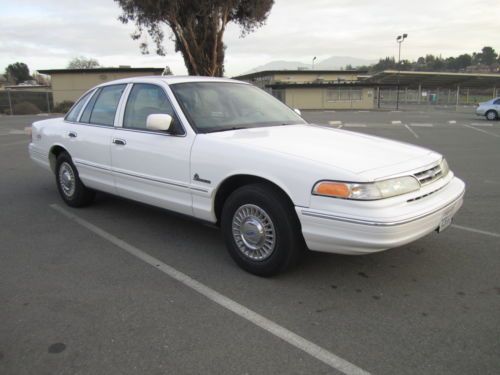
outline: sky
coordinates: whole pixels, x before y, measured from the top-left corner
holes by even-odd
[[[374,60],[383,57],[397,55],[396,36],[403,33],[409,34],[402,47],[402,58],[411,59],[430,53],[444,57],[479,51],[484,46],[491,46],[499,52],[500,48],[500,0],[376,0],[276,0],[265,25],[242,39],[237,25],[229,25],[223,38],[227,46],[225,65],[227,76],[234,76],[274,60],[287,60],[300,61],[307,64],[317,55],[318,62],[331,56],[349,56]],[[168,65],[175,74],[186,74],[182,56],[174,51],[173,43],[167,38],[165,43],[167,56],[141,55],[138,42],[131,39],[130,35],[134,30],[134,24],[124,25],[117,19],[121,12],[119,6],[112,0],[0,0],[0,73],[9,64],[19,61],[27,63],[30,70],[64,68],[72,58],[79,56],[96,58],[102,66],[130,65],[134,67],[163,67]]]

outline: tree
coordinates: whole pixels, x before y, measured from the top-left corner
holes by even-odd
[[[16,84],[16,85],[24,81],[30,80],[31,78],[28,66],[24,63],[20,62],[16,62],[16,63],[8,65],[5,71],[5,74],[8,81]]]
[[[482,48],[482,52],[478,54],[480,63],[484,64],[489,66],[495,63],[495,59],[496,60],[498,55],[492,47],[486,46]]]
[[[223,76],[225,48],[223,37],[227,24],[231,22],[238,24],[241,28],[243,36],[264,24],[274,3],[274,0],[212,0],[208,1],[200,0],[116,0],[123,10],[123,14],[118,19],[124,23],[131,21],[135,22],[137,29],[132,38],[138,40],[146,30],[156,46],[156,53],[163,56],[165,52],[162,43],[165,37],[162,27],[166,24],[171,30],[176,52],[181,52],[189,75]],[[148,45],[145,41],[140,46],[143,53],[148,53]]]
[[[91,69],[95,68],[100,67],[100,66],[99,62],[95,59],[91,58],[87,58],[83,56],[79,56],[81,57],[76,57],[74,58],[68,63],[67,68],[70,69]]]

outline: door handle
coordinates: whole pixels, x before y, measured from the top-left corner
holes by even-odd
[[[72,138],[76,138],[77,137],[77,133],[73,131],[70,131],[68,134],[68,136]]]
[[[117,145],[126,145],[126,141],[122,139],[120,139],[115,138],[112,142]]]

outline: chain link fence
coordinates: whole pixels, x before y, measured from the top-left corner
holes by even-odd
[[[464,106],[469,107],[496,97],[500,94],[500,90],[494,89],[470,88],[463,88],[457,91],[457,89],[445,89],[435,88],[409,89],[401,88],[399,91],[399,107],[403,108],[424,107],[432,107],[436,108],[441,107]],[[392,109],[396,107],[397,95],[397,88],[381,88],[379,97],[375,96],[375,108]]]
[[[54,108],[53,96],[51,91],[47,91],[13,90],[7,90],[0,90],[0,114],[17,115],[47,113],[53,112]]]

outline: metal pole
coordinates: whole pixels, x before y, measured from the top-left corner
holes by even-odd
[[[11,98],[10,89],[8,89],[7,91],[6,89],[8,98],[9,105],[10,115],[13,115],[13,110]]]
[[[47,113],[50,113],[50,106],[49,97],[49,93],[50,92],[46,91],[46,97],[47,109]]]
[[[380,110],[380,87],[377,87],[377,106]]]
[[[399,108],[399,98],[400,80],[400,72],[401,68],[400,64],[401,48],[401,42],[398,42],[399,46],[398,59],[398,66],[397,85],[397,91],[396,106],[396,110],[400,109]]]
[[[419,84],[418,89],[418,104],[422,103],[421,102],[422,90],[421,84]]]
[[[466,94],[466,103],[468,106],[469,102],[469,89],[467,89]]]
[[[456,102],[456,108],[458,111],[459,101],[460,89],[460,85],[457,85],[457,89]]]

